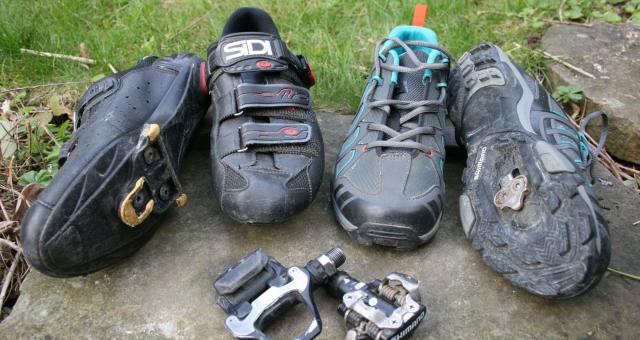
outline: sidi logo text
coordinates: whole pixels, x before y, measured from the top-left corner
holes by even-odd
[[[249,40],[243,40],[232,42],[227,44],[223,47],[224,57],[225,61],[227,61],[241,57],[252,55],[273,55],[271,44],[269,40],[247,39]]]

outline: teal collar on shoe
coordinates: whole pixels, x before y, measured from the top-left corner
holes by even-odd
[[[423,41],[428,42],[434,44],[438,44],[437,36],[434,31],[428,28],[416,26],[400,25],[402,26],[396,26],[389,34],[388,38],[397,38],[403,41]],[[420,46],[416,46],[415,49],[420,50],[428,54],[430,54],[432,50],[429,48]],[[399,54],[403,54],[402,48],[398,47],[393,49]],[[383,47],[386,47],[392,44],[392,41],[387,41]]]
[[[402,26],[396,26],[389,34],[388,38],[396,38],[403,41],[423,41],[437,45],[438,41],[436,33],[432,30],[428,28],[416,26],[400,25]],[[394,62],[398,62],[400,56],[406,53],[402,47],[396,47],[388,51],[386,51],[388,47],[392,45],[393,41],[389,40],[384,43],[382,50],[381,48],[379,57],[384,61],[386,60],[386,53],[390,53],[394,58]],[[411,47],[417,51],[422,51],[429,55],[428,56],[427,63],[431,63],[435,62],[436,57],[441,54],[439,51],[434,51],[430,48],[422,46],[413,46]],[[424,78],[431,78],[431,70],[425,70]]]

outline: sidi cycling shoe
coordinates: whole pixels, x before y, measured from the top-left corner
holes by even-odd
[[[343,145],[338,155],[332,178],[332,203],[338,221],[351,237],[361,244],[370,245],[375,244],[402,249],[412,249],[426,242],[435,235],[441,218],[444,199],[443,167],[445,156],[445,145],[444,134],[449,64],[450,55],[438,45],[437,38],[432,30],[417,26],[399,26],[392,30],[388,38],[380,40],[375,49],[373,71],[366,84],[359,109],[348,131]]]
[[[308,207],[316,195],[322,179],[324,163],[323,143],[319,127],[312,109],[310,88],[314,83],[314,76],[304,57],[290,52],[280,37],[274,22],[268,13],[256,8],[240,8],[231,14],[224,28],[220,41],[214,43],[208,48],[209,88],[215,110],[215,115],[211,137],[211,155],[214,190],[223,212],[241,223],[269,223],[282,221]]]
[[[132,68],[107,77],[91,85],[79,101],[75,113],[75,132],[71,139],[62,146],[59,161],[61,168],[50,184],[39,196],[28,212],[22,224],[21,238],[26,256],[33,267],[45,274],[60,277],[86,274],[103,268],[133,253],[151,236],[164,212],[172,205],[182,206],[187,200],[178,178],[178,173],[185,150],[195,128],[209,104],[205,79],[206,75],[205,63],[192,54],[180,54],[162,58],[147,57]]]
[[[489,266],[514,284],[536,295],[551,298],[568,298],[585,292],[595,285],[606,270],[610,257],[610,242],[608,229],[593,191],[590,173],[592,163],[604,144],[607,122],[606,116],[602,115],[604,129],[597,149],[591,152],[584,137],[584,126],[600,113],[592,114],[585,118],[580,129],[576,128],[547,91],[508,57],[498,46],[483,44],[474,48],[460,59],[458,71],[451,80],[453,97],[450,113],[461,143],[466,147],[468,155],[467,166],[463,174],[464,190],[459,199],[462,225],[467,236]]]

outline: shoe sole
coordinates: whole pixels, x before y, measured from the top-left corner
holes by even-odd
[[[430,241],[435,235],[439,228],[442,215],[441,211],[433,228],[425,234],[419,235],[414,232],[413,228],[405,226],[375,223],[365,223],[359,226],[352,224],[341,212],[337,205],[335,196],[332,193],[331,202],[337,221],[353,240],[362,245],[368,246],[377,245],[393,248],[397,250],[404,251],[412,250]]]
[[[598,282],[608,265],[610,257],[610,242],[605,221],[591,189],[569,160],[550,144],[523,132],[515,132],[492,136],[485,136],[481,142],[468,149],[467,165],[463,177],[465,187],[460,199],[460,214],[465,234],[472,242],[474,248],[481,252],[484,261],[513,284],[539,296],[551,298],[569,298],[586,292]],[[463,84],[458,95],[465,99],[470,86],[476,90],[482,87],[493,85],[490,79],[478,77],[477,70],[491,67],[503,61],[516,74],[517,70],[502,51],[489,45],[481,45],[470,52],[467,60],[461,59]],[[477,181],[482,177],[496,177],[504,173],[515,175],[524,174],[531,184],[521,211],[508,209],[500,213],[494,203],[494,195],[500,188],[491,188],[484,183],[498,183],[500,179]],[[521,76],[516,76],[522,89],[529,89]],[[470,72],[464,69],[470,61],[472,68]],[[492,155],[501,155],[499,160]]]
[[[65,185],[69,188],[59,196],[58,202],[64,203],[68,198],[78,202],[71,212],[63,212],[61,205],[50,206],[43,202],[37,201],[35,207],[40,209],[39,213],[47,216],[43,224],[48,225],[51,218],[57,214],[64,213],[67,218],[64,225],[56,235],[64,234],[74,225],[93,225],[92,214],[75,215],[84,211],[94,202],[100,201],[106,197],[116,197],[113,217],[109,216],[111,220],[105,223],[117,225],[121,228],[129,228],[132,240],[111,252],[105,251],[101,257],[76,267],[60,269],[49,265],[42,252],[45,242],[39,238],[37,250],[27,253],[29,261],[38,270],[50,276],[59,277],[67,277],[88,274],[99,270],[132,254],[148,241],[157,228],[157,221],[173,203],[180,208],[187,202],[177,175],[175,160],[179,163],[183,157],[187,142],[193,133],[198,120],[193,118],[193,126],[184,126],[191,120],[181,118],[193,113],[191,108],[181,104],[183,98],[188,98],[188,93],[183,96],[167,96],[158,106],[139,132],[132,131],[119,137],[110,144],[87,165],[81,174]],[[188,85],[196,74],[193,70],[181,79],[176,78],[167,92],[183,93],[186,87],[188,91],[198,91],[194,86]],[[169,134],[181,136],[186,139],[183,143],[184,147],[176,157],[169,154],[165,142]],[[144,191],[148,200],[140,207],[134,207],[137,191]],[[96,181],[102,183],[92,189],[87,189],[87,184]],[[173,111],[166,110],[167,107],[175,107]],[[191,132],[185,136],[184,130]],[[113,209],[106,209],[110,213]]]

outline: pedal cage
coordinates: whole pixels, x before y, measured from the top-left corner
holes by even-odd
[[[320,333],[322,325],[319,313],[312,296],[311,283],[311,276],[305,268],[299,267],[286,268],[274,259],[266,255],[262,250],[258,249],[245,257],[218,277],[214,284],[217,294],[217,302],[228,315],[225,321],[225,326],[236,339],[269,339],[262,328],[279,316],[281,312],[299,302],[304,303],[314,319],[300,335],[295,339],[312,339]]]

